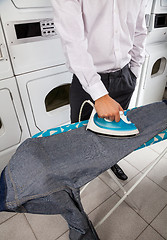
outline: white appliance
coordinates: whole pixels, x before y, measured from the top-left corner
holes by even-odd
[[[53,11],[49,4],[51,2],[44,0],[33,1],[7,0],[1,0],[0,5],[0,12],[3,26],[7,43],[9,50],[13,68],[15,75],[24,74],[31,71],[34,71],[53,66],[58,65],[65,63],[64,55],[62,49],[60,40],[57,35],[53,19]]]
[[[145,60],[143,64],[141,73],[139,78],[139,82],[138,91],[136,95],[136,101],[135,106],[139,106],[159,101],[163,99],[164,92],[167,80],[167,0],[152,0],[154,1],[149,0],[147,6],[146,12],[146,16],[148,32],[146,43],[146,55]]]
[[[62,124],[69,123],[70,119],[69,115],[70,111],[68,96],[69,94],[69,88],[72,78],[71,73],[68,72],[65,66],[65,59],[61,43],[56,31],[54,23],[54,14],[49,0],[37,0],[33,1],[21,0],[0,0],[0,12],[5,36],[11,60],[12,66],[17,83],[30,132],[32,135],[42,130],[59,126]]]
[[[167,0],[153,0],[153,4],[151,10],[150,19],[148,29],[148,33],[147,44],[150,44],[156,42],[163,42],[167,41]]]
[[[1,22],[1,18],[0,20],[0,80],[5,79],[3,78],[8,78],[13,76],[13,73],[10,61],[5,40],[2,27]]]
[[[147,52],[144,64],[143,65],[142,72],[140,78],[140,83],[139,90],[136,103],[136,106],[139,106],[144,105],[158,101],[162,101],[163,96],[167,80],[167,51],[164,50],[167,49],[167,42],[164,43],[159,43],[147,45],[147,47],[146,52]]]
[[[136,107],[138,94],[141,92],[139,92],[140,86],[140,79],[141,74],[140,72],[138,79],[137,77],[136,85],[135,89],[131,98],[131,100],[129,106],[130,109]],[[147,29],[147,33],[150,25],[151,18],[151,14],[153,5],[153,0],[147,0],[146,5],[145,14],[145,18]],[[142,68],[141,71],[142,73]]]
[[[72,78],[71,73],[69,73],[64,65],[60,65],[55,67],[23,75],[17,76],[17,80],[23,103],[27,120],[28,121],[31,134],[33,135],[38,132],[44,130],[58,126],[63,125],[70,122],[69,92],[70,83]]]
[[[162,14],[165,13],[163,14],[167,13],[166,11],[167,9],[167,0],[154,0],[153,3],[152,13],[158,13]]]
[[[30,136],[25,118],[20,99],[19,94],[16,83],[15,78],[8,78],[10,79],[1,80],[0,83],[0,171],[2,168],[7,162],[15,151],[19,144],[28,137]]]
[[[0,18],[0,171],[1,171],[15,151],[19,144],[28,137],[30,136],[26,121],[23,110],[17,86],[15,77],[14,76],[6,43],[2,26]]]

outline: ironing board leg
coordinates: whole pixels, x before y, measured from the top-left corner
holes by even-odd
[[[124,188],[120,182],[119,182],[117,178],[114,174],[111,169],[108,169],[107,171],[108,173],[115,182],[124,193],[125,195],[126,191],[125,188]]]
[[[108,169],[107,171],[108,173],[115,182],[123,192],[125,195],[127,191],[125,189],[122,185],[118,180],[114,173],[113,173],[111,169]],[[130,196],[128,196],[128,197],[130,201],[129,200],[129,205],[135,209],[137,212],[139,210],[138,206],[136,204]]]
[[[115,182],[122,190],[124,193],[125,195],[126,191],[121,184],[117,179],[117,178],[114,174],[111,169],[108,169],[107,171],[108,173]],[[91,182],[89,182],[85,185],[84,186],[81,190],[80,193],[81,195],[82,193],[86,188],[89,184]]]
[[[95,228],[96,228],[102,224],[114,211],[126,198],[138,185],[146,176],[152,169],[162,158],[167,152],[167,146],[160,155],[155,159],[153,163],[151,163],[151,165],[142,175],[136,182],[124,195],[115,205],[96,225]]]
[[[113,173],[111,169],[108,169],[107,171],[110,176],[113,180],[123,192],[125,194],[126,194],[126,190],[125,189],[122,185],[118,180],[114,173]],[[129,205],[131,206],[137,211],[139,210],[135,202],[128,196],[128,197],[130,200]],[[84,185],[82,189],[80,190],[80,194],[84,193],[83,192],[89,184],[91,182],[88,182],[88,183]]]

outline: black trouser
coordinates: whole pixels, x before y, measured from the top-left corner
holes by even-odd
[[[135,88],[136,82],[136,78],[129,68],[127,64],[125,67],[120,70],[115,72],[105,73],[99,73],[101,77],[101,79],[109,93],[109,95],[121,105],[123,109],[127,109],[133,92]],[[71,117],[71,123],[78,122],[79,118],[80,107],[85,100],[89,100],[93,101],[89,94],[85,92],[76,75],[73,75],[73,78],[70,91],[70,95]],[[92,107],[88,104],[86,104],[83,109],[82,113],[82,117],[81,120],[85,120],[89,119],[92,109]]]

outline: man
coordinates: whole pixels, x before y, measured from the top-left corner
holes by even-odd
[[[99,117],[108,118],[117,122],[120,120],[119,112],[128,107],[132,94],[135,88],[136,82],[144,57],[144,44],[146,36],[146,30],[144,14],[145,8],[145,0],[56,0],[52,0],[55,13],[55,24],[62,41],[69,69],[74,73],[72,82],[70,95],[71,113],[71,121],[74,122],[78,121],[80,107],[84,100],[91,99],[95,104],[95,108]],[[127,176],[117,164],[111,168],[119,179],[126,180]],[[82,120],[88,119],[92,110],[92,106],[85,106],[82,116]]]

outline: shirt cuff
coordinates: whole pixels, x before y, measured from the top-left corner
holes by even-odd
[[[105,87],[103,83],[101,81],[99,82],[94,84],[88,87],[87,88],[86,90],[90,95],[94,101],[98,99],[99,98],[100,98],[105,95],[109,93],[108,92]]]

